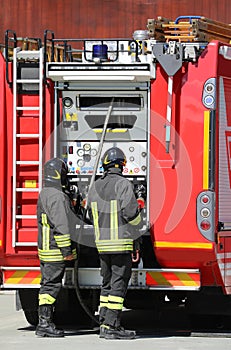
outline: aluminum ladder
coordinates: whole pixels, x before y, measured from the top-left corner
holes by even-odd
[[[21,220],[36,219],[36,215],[17,215],[17,208],[22,203],[18,203],[17,196],[17,192],[40,192],[42,185],[42,148],[43,122],[42,124],[43,116],[43,68],[44,52],[43,48],[36,50],[22,50],[18,47],[15,47],[13,54],[13,134],[12,138],[13,144],[13,164],[12,203],[12,247],[21,246],[37,246],[37,242],[26,242],[18,241],[17,223]],[[17,179],[20,167],[24,165],[34,165],[38,166],[38,187],[32,188],[17,187]],[[38,139],[38,159],[35,161],[28,161],[17,159],[17,143],[26,138],[30,140],[34,139]],[[38,106],[27,106],[19,105],[18,103],[19,87],[26,86],[30,86],[26,84],[38,84]],[[19,133],[19,127],[20,117],[23,113],[23,111],[36,111],[36,115],[38,118],[38,133]],[[37,62],[38,78],[34,79],[28,78],[24,79],[19,76],[19,68],[20,62]]]

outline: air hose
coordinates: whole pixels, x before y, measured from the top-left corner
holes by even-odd
[[[80,246],[77,242],[77,259],[75,260],[74,269],[74,285],[76,294],[80,304],[86,313],[95,323],[99,325],[100,324],[98,319],[91,311],[85,303],[82,297],[80,288],[79,283],[78,274],[79,266],[80,250]],[[109,106],[105,120],[104,127],[102,133],[102,135],[100,141],[96,160],[94,166],[93,172],[90,183],[89,187],[89,191],[92,186],[94,182],[100,159],[104,141],[108,124],[111,112],[112,112],[114,97],[113,97]],[[84,224],[86,217],[87,206],[87,202],[86,200],[85,209],[83,213],[83,217],[81,222],[80,233],[81,235],[84,225]]]

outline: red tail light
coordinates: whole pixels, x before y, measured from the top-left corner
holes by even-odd
[[[209,221],[205,220],[203,220],[200,225],[201,229],[206,231],[210,229],[211,227],[211,225]]]

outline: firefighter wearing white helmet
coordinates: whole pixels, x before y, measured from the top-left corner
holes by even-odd
[[[60,291],[64,274],[66,261],[70,261],[76,259],[76,250],[70,238],[70,234],[75,228],[78,220],[71,202],[70,196],[65,193],[68,188],[68,183],[67,174],[68,170],[65,162],[61,159],[57,158],[53,158],[46,163],[44,167],[44,182],[42,191],[40,193],[37,205],[38,239],[38,253],[40,261],[41,277],[41,286],[39,292],[39,323],[34,334],[44,337],[64,337],[64,331],[57,329],[53,321],[53,314],[55,302]]]
[[[102,158],[102,164],[104,172],[103,176],[95,181],[88,194],[88,206],[89,214],[94,225],[95,237],[95,242],[100,256],[101,274],[103,278],[100,297],[100,313],[99,317],[100,325],[100,337],[108,339],[134,339],[136,334],[135,331],[125,330],[120,324],[121,314],[129,280],[131,276],[132,260],[133,242],[139,234],[139,230],[141,227],[141,218],[136,198],[133,191],[133,186],[131,182],[122,175],[123,168],[126,164],[126,158],[122,150],[116,147],[112,147],[106,151]]]

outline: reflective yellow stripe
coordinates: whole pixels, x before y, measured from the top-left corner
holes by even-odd
[[[102,325],[101,323],[100,328],[110,329],[110,326],[103,324]]]
[[[104,307],[108,307],[108,303],[102,302],[101,301],[99,306],[100,308]]]
[[[115,310],[122,310],[123,306],[124,305],[120,304],[108,303],[107,305],[108,309]]]
[[[182,248],[205,249],[213,249],[213,244],[211,243],[207,243],[193,242],[195,243],[189,242],[173,242],[159,241],[155,241],[154,243],[154,247],[165,248]]]
[[[42,245],[44,250],[48,250],[49,248],[49,241],[50,231],[50,227],[47,221],[47,215],[44,213],[42,213]]]
[[[100,302],[108,302],[108,296],[104,296],[100,295]]]
[[[113,241],[111,240],[96,240],[96,245],[99,252],[115,252],[132,251],[133,249],[133,241],[130,239],[120,239],[118,240]]]
[[[38,251],[39,259],[46,262],[59,261],[63,261],[63,257],[60,250],[58,249],[46,250],[38,249]]]
[[[71,242],[70,235],[68,234],[64,235],[54,235],[55,240],[59,248],[66,247],[70,246],[71,244]]]
[[[129,130],[125,128],[121,129],[118,129],[119,128],[115,129],[107,129],[106,132],[109,133],[124,133],[128,131]],[[102,133],[103,131],[103,129],[94,129],[92,130],[96,133]]]
[[[108,302],[107,306],[108,308],[114,310],[112,309],[117,310],[122,310],[123,306],[124,298],[123,298],[119,296],[109,295],[108,298]]]
[[[56,300],[55,298],[48,294],[39,294],[39,305],[49,304],[53,304]]]
[[[182,280],[182,284],[186,286],[196,286],[198,285],[198,281],[194,281],[189,274],[181,272],[182,273],[175,272],[175,274],[179,279],[181,282]]]
[[[136,226],[137,225],[141,222],[141,216],[139,213],[138,216],[136,216],[133,220],[129,221],[129,224]]]
[[[109,295],[108,300],[110,302],[115,302],[120,303],[120,304],[124,302],[124,298],[117,296]]]
[[[117,204],[117,200],[111,200],[110,203],[110,227],[111,239],[113,240],[117,240],[118,238],[118,219]]]
[[[204,137],[203,156],[203,188],[204,190],[208,189],[209,185],[209,131],[210,117],[210,113],[209,111],[205,111],[204,114]]]
[[[99,240],[100,236],[100,233],[98,221],[98,213],[97,202],[92,202],[91,205],[92,212],[94,224],[95,236],[96,240]]]
[[[75,260],[77,257],[77,251],[74,247],[74,249],[72,249],[72,253]]]

